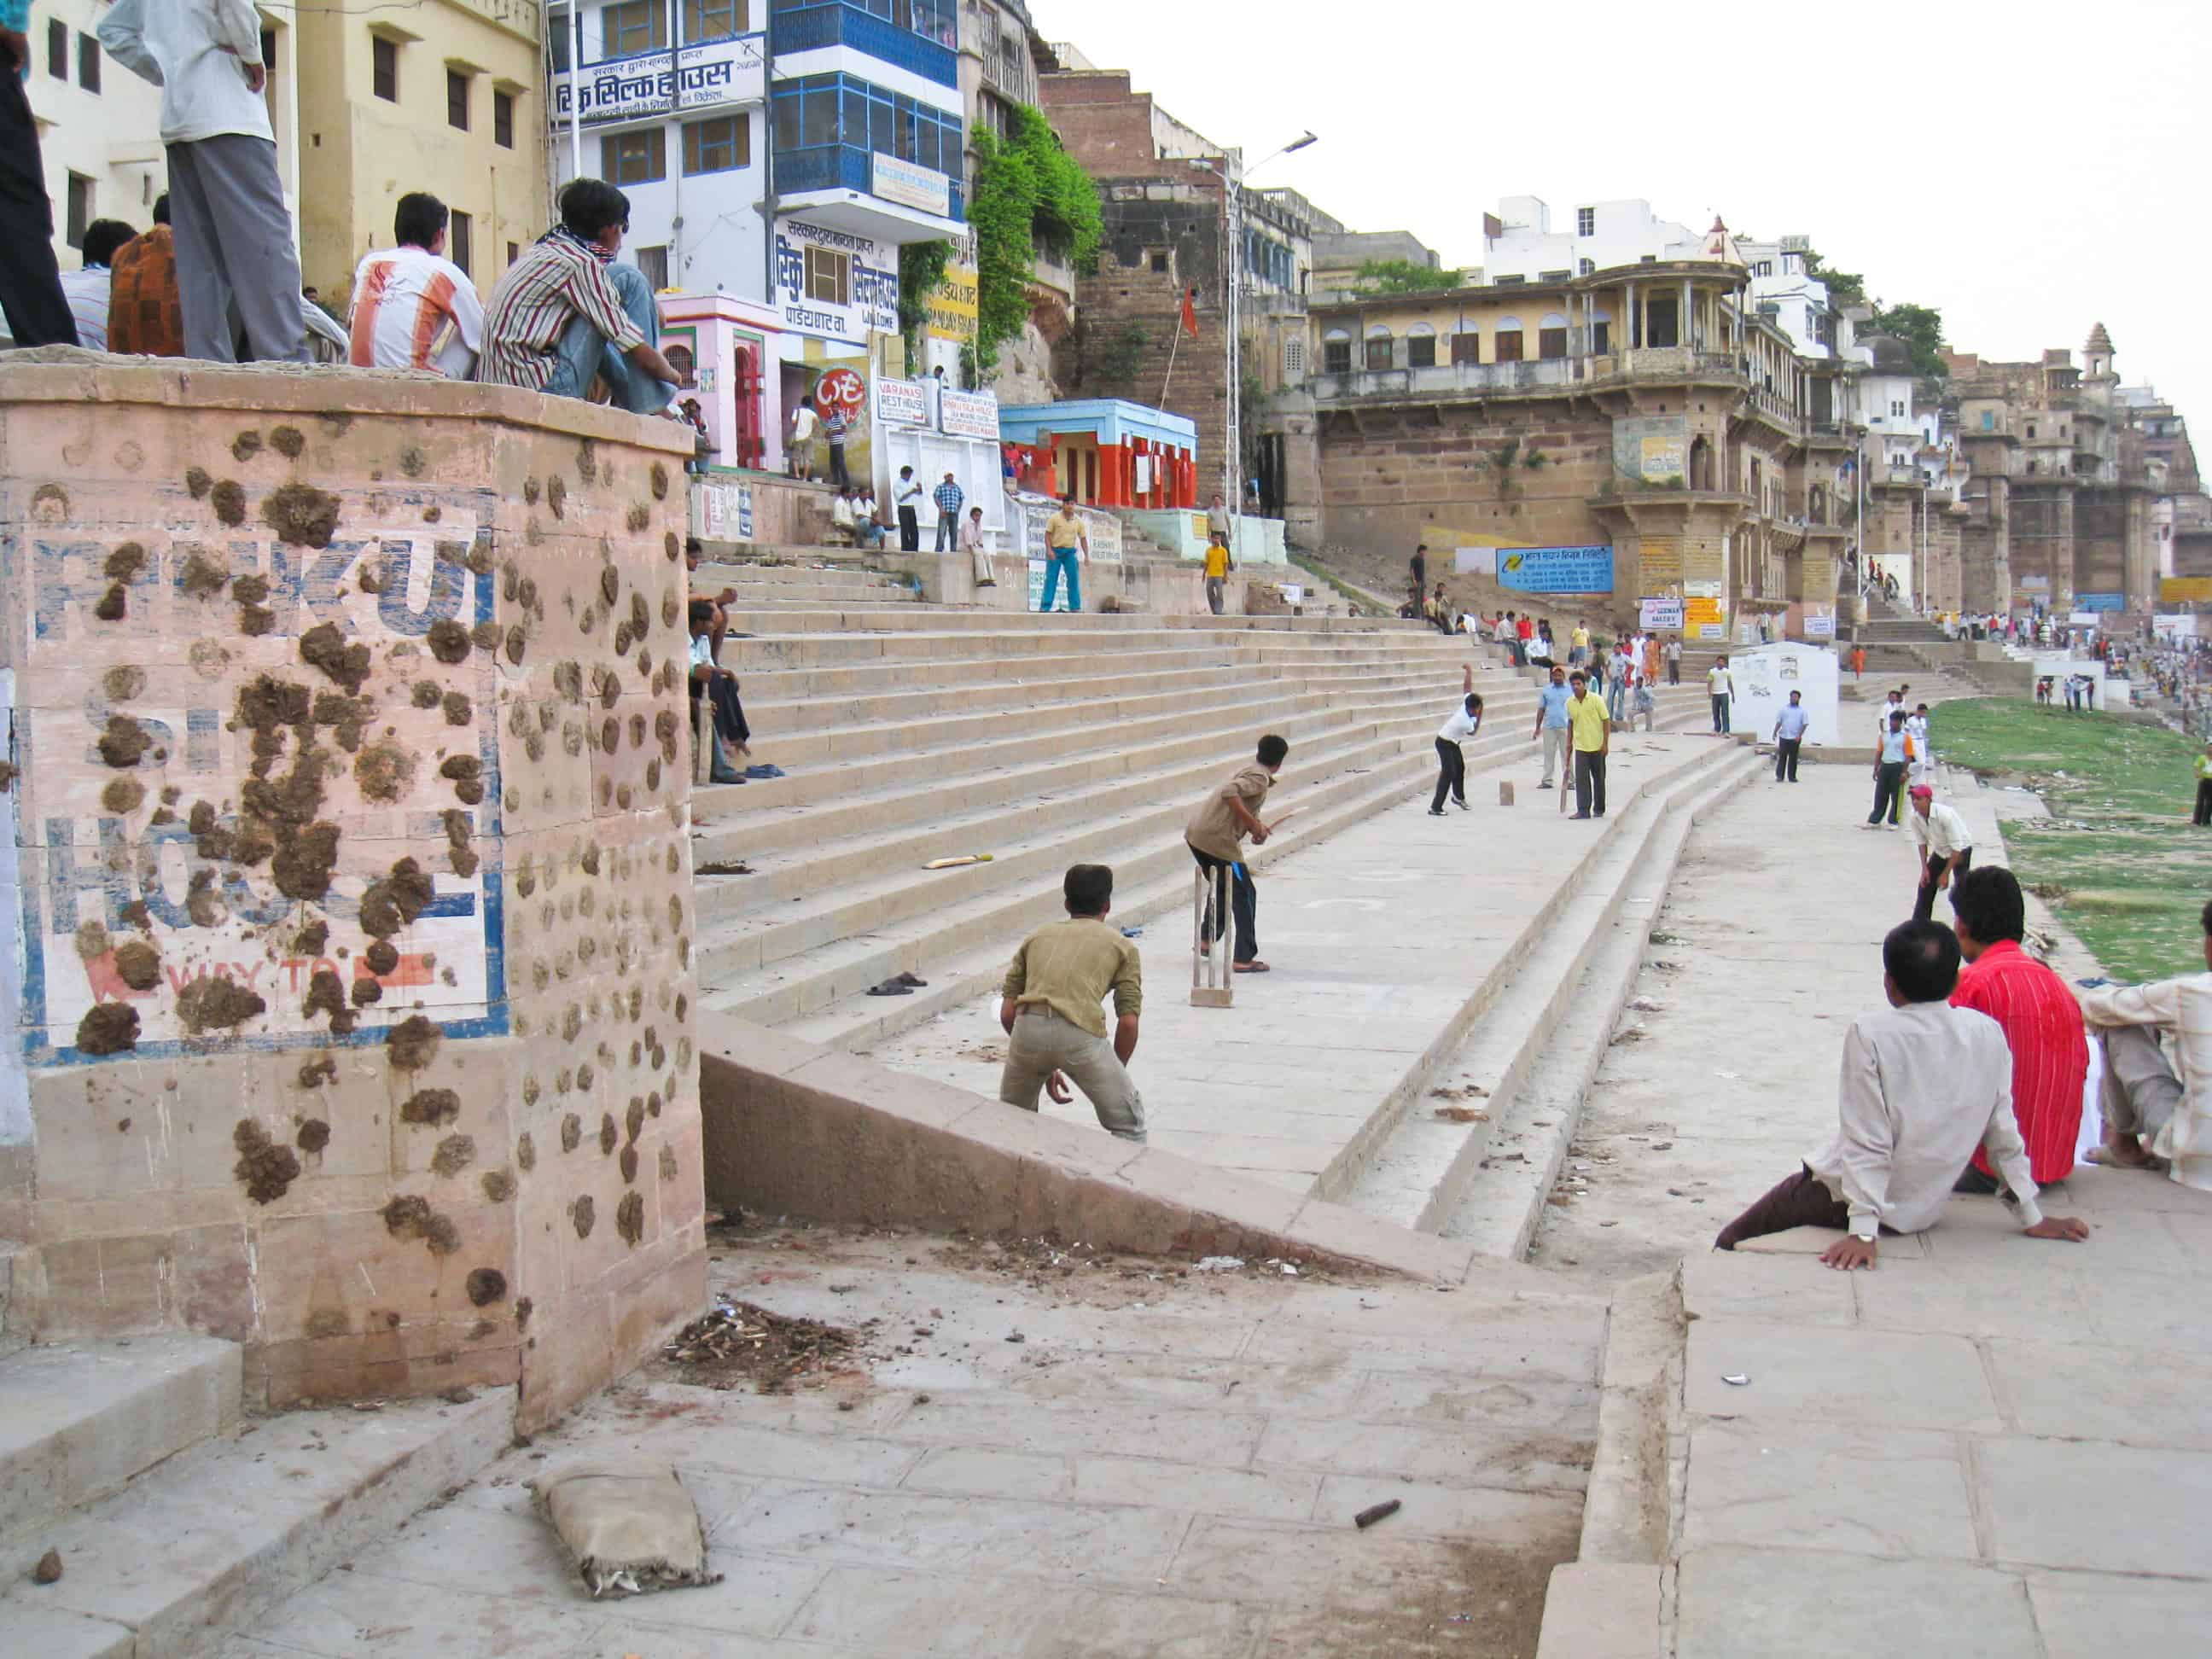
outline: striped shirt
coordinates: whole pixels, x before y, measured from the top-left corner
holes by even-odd
[[[88,349],[107,350],[107,325],[112,276],[110,267],[104,265],[85,265],[78,270],[62,274],[61,285],[74,320],[79,345]]]
[[[496,283],[484,307],[483,354],[477,377],[484,383],[543,390],[551,382],[558,363],[557,347],[572,319],[580,314],[618,351],[628,352],[647,341],[629,319],[603,265],[582,243],[556,234],[527,247]]]
[[[2004,1033],[2012,1057],[2012,1103],[2036,1183],[2045,1184],[2065,1178],[2074,1166],[2088,1061],[2083,1018],[2075,998],[2057,973],[2025,953],[2017,941],[2003,940],[1988,945],[1978,958],[1963,969],[1951,1001],[1954,1006],[1975,1010],[1994,1018]],[[1985,1152],[1978,1148],[1972,1162],[1984,1174],[1994,1174]]]
[[[458,266],[420,246],[405,246],[368,253],[356,269],[352,294],[349,361],[353,366],[433,370],[453,380],[468,380],[483,345],[483,311],[472,282]],[[449,334],[447,343],[434,352],[441,334]]]

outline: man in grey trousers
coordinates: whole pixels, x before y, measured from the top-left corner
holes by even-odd
[[[306,361],[299,268],[290,216],[284,207],[271,123],[262,94],[267,73],[260,60],[260,21],[252,0],[117,0],[97,32],[107,52],[143,77],[163,88],[159,128],[167,152],[178,285],[187,357],[234,362],[240,334],[250,359]]]

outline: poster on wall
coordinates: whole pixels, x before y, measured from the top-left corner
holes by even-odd
[[[1638,608],[1639,627],[1650,631],[1680,631],[1685,625],[1684,603],[1679,593],[1641,598]]]
[[[2078,592],[2075,597],[2075,605],[2079,610],[2090,612],[2116,612],[2126,610],[2125,593],[2115,592]]]
[[[695,533],[708,540],[748,542],[754,537],[753,496],[750,484],[695,483],[690,492]]]
[[[921,428],[929,425],[928,396],[920,382],[883,376],[875,382],[877,417],[887,425]]]
[[[980,279],[975,234],[971,228],[961,238],[940,281],[926,299],[925,333],[931,338],[972,346],[980,335]]]
[[[1726,609],[1720,583],[1698,582],[1685,584],[1684,604],[1686,629],[1700,640],[1724,640],[1728,637]]]
[[[497,705],[501,678],[489,651],[433,662],[424,641],[491,625],[496,614],[496,495],[442,499],[434,530],[421,522],[428,498],[391,487],[340,490],[331,505],[345,533],[311,550],[250,523],[221,534],[222,568],[259,588],[256,627],[226,628],[214,649],[206,601],[191,586],[211,551],[172,527],[195,520],[181,483],[140,521],[25,527],[15,570],[31,606],[21,665],[50,683],[81,674],[81,695],[15,710],[9,736],[15,782],[0,799],[0,836],[23,853],[20,879],[0,884],[0,922],[11,943],[18,1023],[4,1037],[31,1064],[71,1066],[129,1051],[154,1060],[235,1036],[244,1051],[380,1043],[416,1011],[450,1036],[504,1033],[501,751],[486,720],[457,730],[435,696],[410,702],[373,680],[374,720],[360,725],[359,700],[323,694],[311,722],[301,659],[315,635],[356,641],[363,662],[418,656],[406,672],[481,710]],[[429,871],[404,911],[392,910],[391,848],[442,813],[460,858]],[[460,797],[415,757],[441,752],[470,763],[475,797]],[[126,592],[131,654],[117,655],[105,601]],[[312,825],[294,817],[293,794],[313,791]],[[248,778],[274,757],[280,769],[264,785]],[[360,947],[371,931],[389,951]]]
[[[1613,588],[1613,547],[1609,544],[1498,550],[1497,579],[1502,586],[1516,592],[1544,594],[1610,594]]]
[[[1616,472],[1625,477],[1648,486],[1680,489],[1686,483],[1689,440],[1686,416],[1661,416],[1617,419],[1613,424],[1613,461]]]
[[[1833,638],[1835,632],[1835,617],[1832,613],[1820,612],[1808,612],[1803,618],[1803,630],[1808,639],[1820,639]]]
[[[1498,548],[1488,546],[1458,546],[1454,549],[1454,569],[1456,574],[1473,574],[1494,578],[1497,572]]]
[[[1045,527],[1060,505],[1048,497],[1024,495],[1012,504],[1010,531],[1015,550],[1040,562],[1048,554]],[[1121,520],[1112,514],[1079,505],[1075,509],[1087,532],[1088,550],[1079,562],[1121,562],[1123,552]]]
[[[776,304],[786,323],[801,331],[866,344],[871,333],[897,333],[899,288],[896,246],[796,219],[779,222],[775,241]]]
[[[998,443],[1000,436],[999,403],[995,393],[960,392],[947,388],[941,392],[939,399],[939,426],[946,435]]]
[[[760,100],[763,83],[763,36],[752,35],[683,47],[672,55],[665,50],[640,53],[586,66],[582,71],[562,74],[553,82],[552,106],[556,125],[566,125],[574,106],[580,125],[637,120],[708,106]]]

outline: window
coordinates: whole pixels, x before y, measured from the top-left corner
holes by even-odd
[[[843,306],[849,303],[850,260],[846,253],[810,245],[805,248],[805,299]]]
[[[1568,329],[1563,325],[1556,328],[1547,326],[1539,330],[1539,357],[1545,360],[1561,359],[1567,356]]]
[[[1364,366],[1367,371],[1389,371],[1395,367],[1395,341],[1388,330],[1379,326],[1370,331],[1364,343]]]
[[[669,287],[669,246],[662,246],[636,248],[634,252],[636,264],[651,289],[657,292]]]
[[[1982,414],[1981,426],[1984,431],[1995,430],[1995,415],[1993,410],[1984,410]]]
[[[779,182],[792,190],[814,189],[830,182],[834,169],[820,163],[787,169],[782,159],[785,151],[835,146],[896,156],[959,179],[963,171],[963,137],[959,118],[909,98],[847,75],[832,73],[805,76],[778,87],[773,100],[773,138],[778,152]]]
[[[1893,400],[1890,406],[1891,416],[1894,418],[1903,418],[1906,413],[1906,405],[1903,400]]]
[[[1407,339],[1407,367],[1413,368],[1434,368],[1436,362],[1436,339],[1432,330],[1426,324],[1415,325],[1409,332]]]
[[[1595,208],[1579,208],[1577,212],[1577,234],[1580,237],[1589,237],[1595,234]]]
[[[519,258],[520,246],[517,242],[510,241],[506,244],[506,263],[511,266]]]
[[[82,248],[88,225],[94,216],[94,183],[90,178],[71,172],[67,174],[67,191],[65,217],[65,242],[70,248]]]
[[[471,76],[449,68],[447,76],[447,118],[450,127],[465,131],[470,128]]]
[[[1332,375],[1348,374],[1352,370],[1352,342],[1341,335],[1324,340],[1324,373]]]
[[[666,8],[656,0],[628,0],[628,3],[605,6],[600,14],[606,54],[612,58],[666,47]]]
[[[77,77],[79,87],[95,94],[100,91],[101,52],[98,41],[93,36],[79,33],[76,38],[77,52]]]
[[[1606,355],[1612,349],[1609,335],[1610,319],[1601,316],[1592,325],[1590,351],[1595,355]]]
[[[656,182],[666,177],[665,128],[656,127],[641,131],[608,136],[603,138],[601,175],[606,181],[620,185]]]
[[[494,138],[496,145],[511,149],[514,148],[514,96],[511,94],[495,89],[493,95]]]
[[[1481,361],[1480,333],[1469,329],[1455,334],[1451,337],[1450,356],[1453,365],[1479,365]]]
[[[1679,301],[1672,297],[1664,299],[1654,298],[1646,302],[1644,345],[1654,348],[1674,347],[1679,344]]]
[[[1755,263],[1751,272],[1754,277],[1770,277],[1773,275],[1771,261],[1762,260]]]
[[[1578,261],[1578,275],[1584,276],[1591,276],[1595,269],[1594,261],[1584,257]]]
[[[552,72],[557,75],[568,73],[572,66],[573,31],[577,26],[576,15],[567,18],[550,21],[546,23],[550,47]]]
[[[1304,380],[1305,373],[1305,341],[1303,336],[1292,335],[1285,338],[1283,369],[1285,380],[1294,382]]]
[[[473,273],[472,216],[468,213],[456,210],[450,214],[447,258],[465,273]]]
[[[373,89],[375,98],[395,103],[398,101],[398,44],[392,40],[379,36],[372,41]]]
[[[1516,362],[1523,360],[1523,331],[1516,321],[1510,328],[1500,326],[1494,336],[1495,360],[1498,363]]]
[[[683,36],[685,45],[733,39],[745,32],[747,21],[745,0],[683,0]]]
[[[60,19],[49,20],[47,29],[47,69],[51,77],[67,81],[69,75],[69,50],[70,33],[68,25]]]
[[[683,126],[684,173],[688,175],[738,169],[750,165],[750,117],[741,113],[690,122]]]
[[[1168,252],[1155,250],[1149,254],[1149,268],[1153,274],[1170,274],[1171,268],[1171,256]]]

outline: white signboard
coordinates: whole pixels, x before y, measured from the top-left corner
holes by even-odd
[[[872,193],[883,199],[905,204],[942,218],[950,215],[949,180],[945,173],[878,151],[872,155]]]
[[[929,400],[924,387],[917,382],[885,377],[876,380],[878,418],[887,424],[910,427],[927,427],[929,423]]]
[[[776,238],[776,306],[786,323],[799,331],[865,344],[871,334],[898,332],[899,281],[896,246],[798,220],[780,221]]]
[[[1835,632],[1835,618],[1832,613],[1808,613],[1803,617],[1803,630],[1808,638],[1832,638]]]
[[[1682,599],[1678,594],[1642,598],[1639,602],[1639,625],[1645,629],[1680,631],[1684,627],[1684,610]]]
[[[627,121],[722,105],[758,100],[763,94],[762,37],[756,35],[681,48],[675,54],[665,50],[611,59],[560,76],[552,90],[552,124],[556,129],[568,125],[573,103],[581,125]]]
[[[981,440],[997,443],[1000,439],[999,404],[995,394],[986,392],[964,392],[946,389],[940,394],[940,426],[945,435]]]
[[[706,540],[750,542],[754,533],[753,501],[750,485],[695,482],[690,491],[695,532]]]
[[[1792,691],[1798,692],[1809,720],[1805,739],[1808,746],[1838,743],[1840,663],[1829,648],[1804,644],[1785,643],[1733,653],[1729,665],[1735,694],[1731,702],[1730,724],[1735,731],[1751,733],[1762,743],[1771,738],[1778,714]]]
[[[1455,570],[1456,574],[1472,574],[1492,577],[1496,575],[1497,548],[1486,546],[1461,546],[1455,549]]]

